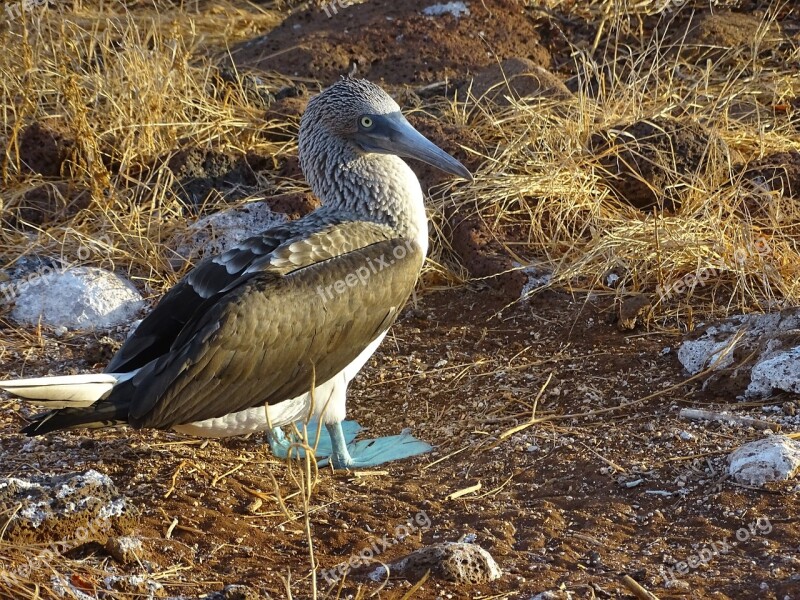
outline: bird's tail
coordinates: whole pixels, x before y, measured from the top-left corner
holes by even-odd
[[[40,435],[56,430],[78,427],[105,427],[124,422],[124,407],[115,402],[98,402],[108,396],[117,384],[130,378],[134,373],[117,374],[103,373],[81,375],[48,377],[0,381],[0,388],[31,403],[50,409],[33,417],[33,422],[21,431],[29,435]]]
[[[33,403],[52,409],[88,407],[108,394],[120,378],[117,374],[86,374],[80,375],[47,377],[0,381],[0,388],[15,396],[28,400]]]

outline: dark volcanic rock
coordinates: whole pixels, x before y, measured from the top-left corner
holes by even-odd
[[[293,220],[302,217],[320,207],[320,202],[316,197],[309,193],[288,193],[269,197],[264,200],[274,212],[285,215],[289,220]]]
[[[92,470],[82,473],[74,473],[62,475],[38,475],[30,478],[12,477],[0,479],[0,512],[11,516],[6,526],[4,534],[7,540],[29,543],[56,540],[68,547],[73,547],[93,541],[104,543],[115,529],[128,529],[133,526],[136,516],[136,512],[125,497],[120,494],[109,476]]]
[[[762,53],[774,50],[783,40],[780,27],[773,22],[768,24],[762,16],[740,12],[715,11],[699,15],[688,22],[686,28],[674,28],[671,32],[672,42],[681,49],[683,56],[699,61],[737,58],[747,60],[755,57]]]
[[[455,211],[447,218],[451,229],[451,243],[453,250],[460,258],[472,277],[485,278],[488,284],[499,290],[510,299],[518,299],[528,280],[527,275],[521,270],[515,268],[514,262],[499,240],[478,216],[465,216],[459,212]]]
[[[255,155],[237,156],[212,150],[206,150],[198,148],[190,148],[178,152],[169,159],[168,166],[178,180],[178,194],[191,204],[199,205],[207,198],[209,193],[215,190],[231,201],[246,196],[251,188],[257,185],[257,172],[267,167],[267,158]]]
[[[263,130],[263,134],[266,139],[279,142],[296,140],[298,136],[300,120],[309,100],[309,96],[289,96],[278,100],[266,111],[265,118],[267,124]]]
[[[394,577],[399,577],[416,582],[429,572],[435,577],[465,585],[474,585],[488,582],[500,578],[502,573],[492,556],[484,549],[473,543],[451,543],[433,544],[420,549],[389,565],[389,574]],[[385,568],[380,566],[375,573],[375,579],[383,579]]]
[[[767,155],[760,159],[748,164],[744,172],[744,177],[752,182],[756,188],[769,191],[776,191],[789,198],[800,199],[800,151],[792,150],[781,152]]]
[[[517,56],[532,60],[536,64],[549,67],[552,61],[549,52],[540,45],[536,23],[526,15],[522,4],[513,0],[487,0],[469,3],[469,13],[457,17],[451,14],[431,16],[422,13],[433,4],[430,0],[408,0],[403,2],[376,0],[352,5],[347,2],[310,3],[291,15],[278,27],[266,35],[239,45],[233,52],[233,58],[238,68],[251,68],[316,79],[328,85],[355,67],[356,75],[380,82],[402,85],[440,81],[483,68],[499,59]]]
[[[256,591],[244,585],[233,584],[227,585],[220,591],[205,596],[206,600],[259,600],[261,597]]]
[[[7,207],[7,211],[11,214],[11,221],[15,224],[27,223],[38,226],[61,219],[69,218],[90,205],[91,201],[91,196],[88,190],[77,187],[70,182],[57,181],[59,182],[47,182],[28,191],[18,200],[18,204]]]
[[[519,99],[530,98],[540,98],[561,101],[575,100],[575,96],[558,77],[534,62],[528,59],[514,57],[503,61],[499,64],[491,65],[478,73],[473,80],[471,91],[476,98],[484,98],[502,106],[510,105],[508,96]]]
[[[694,121],[682,121],[666,117],[656,117],[596,133],[590,138],[589,147],[601,166],[603,178],[620,199],[639,209],[657,208],[674,211],[680,204],[682,196],[696,178],[718,178],[720,184],[724,181],[728,159],[728,147],[721,138]]]
[[[20,159],[23,166],[31,171],[47,177],[56,177],[60,175],[63,164],[69,158],[75,144],[75,141],[66,130],[55,121],[50,121],[46,123],[35,122],[25,128],[20,135],[19,145]]]

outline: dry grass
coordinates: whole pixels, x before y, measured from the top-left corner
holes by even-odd
[[[5,99],[0,136],[3,153],[2,173],[4,188],[1,204],[5,218],[15,217],[27,191],[53,183],[26,172],[19,158],[19,134],[32,122],[55,123],[76,143],[61,173],[75,190],[84,190],[91,195],[91,204],[72,218],[43,230],[24,223],[18,228],[2,228],[0,246],[9,263],[23,252],[62,256],[72,264],[87,241],[108,234],[115,242],[108,255],[115,265],[145,279],[157,293],[174,282],[161,243],[184,223],[185,208],[174,193],[175,178],[165,164],[173,153],[186,146],[243,152],[243,148],[269,157],[283,150],[264,140],[263,111],[249,103],[243,86],[222,84],[210,53],[224,53],[226,45],[273,27],[280,20],[278,13],[243,4],[247,9],[225,2],[195,3],[195,11],[178,9],[170,2],[159,2],[150,10],[127,11],[119,2],[79,3],[70,19],[63,18],[56,9],[23,14],[23,19],[0,33],[5,50],[0,57],[0,84]]]
[[[736,161],[755,159],[769,152],[799,148],[794,122],[787,119],[745,123],[729,118],[730,105],[770,93],[774,106],[800,93],[800,81],[788,63],[783,71],[773,63],[739,62],[733,70],[691,63],[661,36],[641,41],[643,52],[623,52],[622,37],[633,35],[652,8],[646,3],[637,10],[582,9],[581,17],[605,23],[597,44],[608,49],[601,63],[576,50],[577,69],[588,79],[600,73],[601,83],[596,101],[584,98],[569,109],[540,102],[500,109],[475,100],[426,107],[446,119],[473,128],[491,149],[474,185],[445,188],[433,194],[435,207],[454,202],[481,214],[494,231],[516,233],[508,247],[521,264],[546,262],[554,271],[553,285],[627,293],[667,288],[687,274],[713,269],[717,275],[706,285],[656,307],[658,316],[769,308],[798,301],[797,203],[775,193],[752,191],[743,180],[727,185],[697,177],[685,192],[683,205],[675,215],[645,215],[617,201],[603,184],[595,159],[584,149],[591,132],[647,117],[676,114],[697,120],[722,137],[735,156],[712,157],[733,175]],[[7,265],[25,252],[61,256],[71,264],[90,241],[108,234],[114,245],[101,253],[114,266],[128,271],[156,296],[176,280],[165,244],[185,225],[187,208],[174,192],[176,181],[165,163],[179,148],[196,147],[279,158],[296,153],[296,145],[267,142],[263,131],[281,124],[264,122],[262,106],[253,102],[244,79],[221,83],[215,63],[231,44],[279,23],[281,4],[261,9],[245,3],[197,2],[180,9],[166,1],[129,11],[119,2],[77,2],[68,20],[53,9],[28,13],[0,33],[6,51],[0,57],[0,84],[9,103],[4,105],[0,142],[4,149],[2,206],[5,217],[16,216],[27,191],[54,183],[25,172],[19,157],[19,133],[32,122],[55,122],[77,141],[61,175],[73,188],[91,194],[91,204],[72,218],[41,229],[34,227],[2,228],[0,243]],[[445,239],[434,239],[431,266],[453,285],[464,280],[464,271],[452,261]],[[743,262],[733,256],[765,237],[771,252]],[[611,270],[625,273],[624,286],[609,291],[603,278]],[[748,219],[745,203],[756,195],[767,210]],[[275,177],[262,182],[266,194],[287,185]],[[275,90],[288,80],[264,78],[264,87]],[[220,207],[219,198],[209,198],[206,211]],[[797,47],[788,62],[800,59]]]
[[[644,50],[621,57],[622,37],[633,34],[647,11],[608,13],[609,2],[602,9],[594,5],[572,10],[590,21],[604,21],[607,34],[601,41],[608,49],[605,62],[595,62],[576,50],[577,71],[585,74],[584,88],[593,75],[601,76],[596,102],[583,97],[570,107],[553,101],[519,102],[501,112],[472,98],[457,116],[494,149],[471,186],[457,185],[439,200],[443,203],[454,203],[483,218],[492,230],[517,241],[506,243],[510,253],[523,265],[544,263],[553,269],[552,286],[625,295],[632,292],[654,293],[658,288],[668,289],[688,275],[710,275],[704,284],[657,302],[654,313],[663,324],[668,316],[690,321],[692,314],[709,315],[792,306],[800,300],[800,231],[800,203],[775,192],[756,188],[741,176],[742,165],[774,152],[800,149],[797,114],[793,119],[770,116],[751,123],[732,118],[730,110],[738,102],[760,102],[762,108],[780,107],[800,93],[800,80],[794,67],[800,59],[800,48],[796,44],[785,62],[765,59],[740,60],[732,52],[701,66],[684,58],[692,50],[682,43],[668,43],[662,36],[640,41]],[[644,213],[616,200],[604,182],[597,160],[586,148],[591,133],[641,119],[665,115],[695,120],[726,142],[730,152],[722,156],[709,151],[709,163],[719,163],[725,178],[698,175],[690,179],[682,193],[682,206],[674,213]],[[775,26],[773,18],[786,3],[779,3],[763,25],[764,32]],[[612,272],[621,277],[615,289],[607,286],[606,275]],[[759,214],[750,213],[753,203],[761,206]]]

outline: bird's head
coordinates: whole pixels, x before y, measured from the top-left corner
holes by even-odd
[[[377,153],[393,155],[420,160],[443,171],[471,181],[473,176],[461,163],[420,134],[403,116],[397,103],[380,87],[366,80],[360,79],[344,78],[310,100],[301,121],[300,132],[301,148],[304,136],[310,136],[322,129],[330,136],[347,142],[357,154]]]

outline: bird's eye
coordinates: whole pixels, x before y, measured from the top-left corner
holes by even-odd
[[[374,122],[372,118],[368,116],[362,116],[360,119],[360,124],[362,127],[367,129],[372,127]]]

